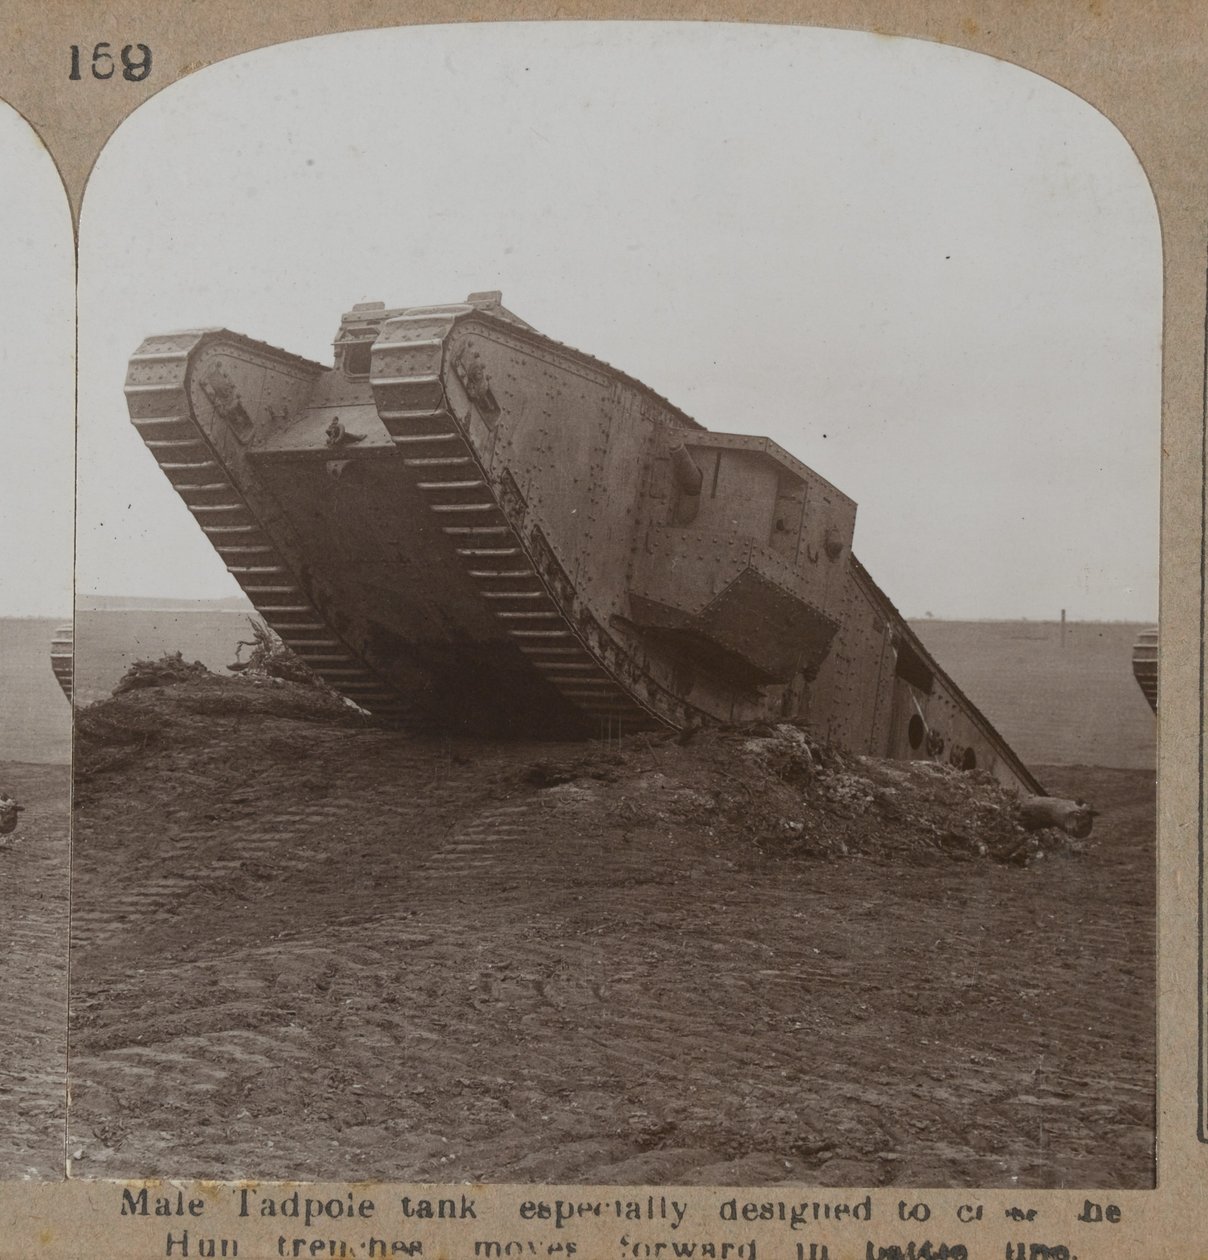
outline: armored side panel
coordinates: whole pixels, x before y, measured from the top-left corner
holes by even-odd
[[[940,670],[851,554],[856,504],[769,439],[709,432],[635,379],[541,335],[502,307],[497,294],[478,294],[455,306],[388,309],[378,303],[356,308],[340,323],[333,370],[221,330],[152,338],[132,358],[127,390],[133,422],[232,572],[274,629],[330,683],[366,709],[398,721],[503,734],[590,735],[601,729],[801,717],[855,750],[898,756],[942,758],[1038,790],[1024,766]]]
[[[867,713],[867,743],[860,743],[861,731],[853,731],[847,743],[879,756],[905,760],[941,761],[965,771],[985,770],[1005,784],[1021,786],[1042,795],[1040,786],[987,719],[938,664],[864,567],[853,557],[853,585],[871,612],[871,633],[881,636],[882,648],[872,704],[856,711]]]

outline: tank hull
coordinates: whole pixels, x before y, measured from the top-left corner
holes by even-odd
[[[1157,627],[1140,632],[1133,649],[1132,664],[1134,676],[1151,708],[1156,714],[1158,702],[1158,677],[1159,633]]]
[[[446,308],[357,308],[342,321],[332,369],[219,329],[149,338],[131,360],[126,392],[133,424],[264,619],[327,681],[369,711],[403,724],[451,727],[495,735],[592,736],[603,730],[794,718],[856,752],[980,767],[1032,793],[1040,787],[989,723],[940,669],[850,551],[856,504],[770,439],[708,432],[639,381],[535,332],[486,294]]]
[[[51,668],[58,683],[68,701],[72,701],[74,668],[73,626],[68,625],[55,628],[50,647]]]

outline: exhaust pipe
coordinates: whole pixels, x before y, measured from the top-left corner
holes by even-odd
[[[673,522],[682,525],[690,524],[698,515],[703,478],[703,474],[684,444],[680,443],[669,450],[672,470],[678,492],[677,499],[673,512]]]

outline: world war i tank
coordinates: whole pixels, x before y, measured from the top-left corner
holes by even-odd
[[[499,293],[474,293],[462,304],[400,308],[361,303],[341,319],[331,368],[221,329],[152,336],[132,356],[125,389],[131,420],[165,474],[265,621],[313,670],[357,705],[392,722],[502,736],[580,737],[652,727],[792,719],[853,752],[979,768],[1028,793],[1042,790],[1017,755],[945,673],[851,551],[856,503],[769,438],[708,431],[638,380],[539,333],[504,307]]]
[[[55,629],[50,647],[51,668],[68,701],[72,700],[74,657],[73,628],[70,624]]]
[[[1140,632],[1133,648],[1132,665],[1134,676],[1151,708],[1156,714],[1158,699],[1158,674],[1159,632],[1157,627]]]

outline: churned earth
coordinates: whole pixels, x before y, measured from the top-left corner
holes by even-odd
[[[839,756],[791,725],[587,745],[487,744],[386,732],[301,686],[193,675],[173,686],[146,686],[81,711],[77,728],[69,1153],[73,1175],[738,1184],[1135,1187],[1152,1185],[1155,976],[1154,774],[1142,770],[1038,769],[1051,792],[1089,798],[1102,813],[1088,841],[1020,830],[1011,800],[985,777],[933,766]]]
[[[0,896],[4,909],[0,921],[0,1056],[0,1180],[34,1178],[53,1181],[64,1176],[64,1134],[66,1091],[68,890],[69,885],[68,796],[71,776],[67,765],[8,762],[0,762],[0,785],[24,807],[16,832],[0,838]]]

